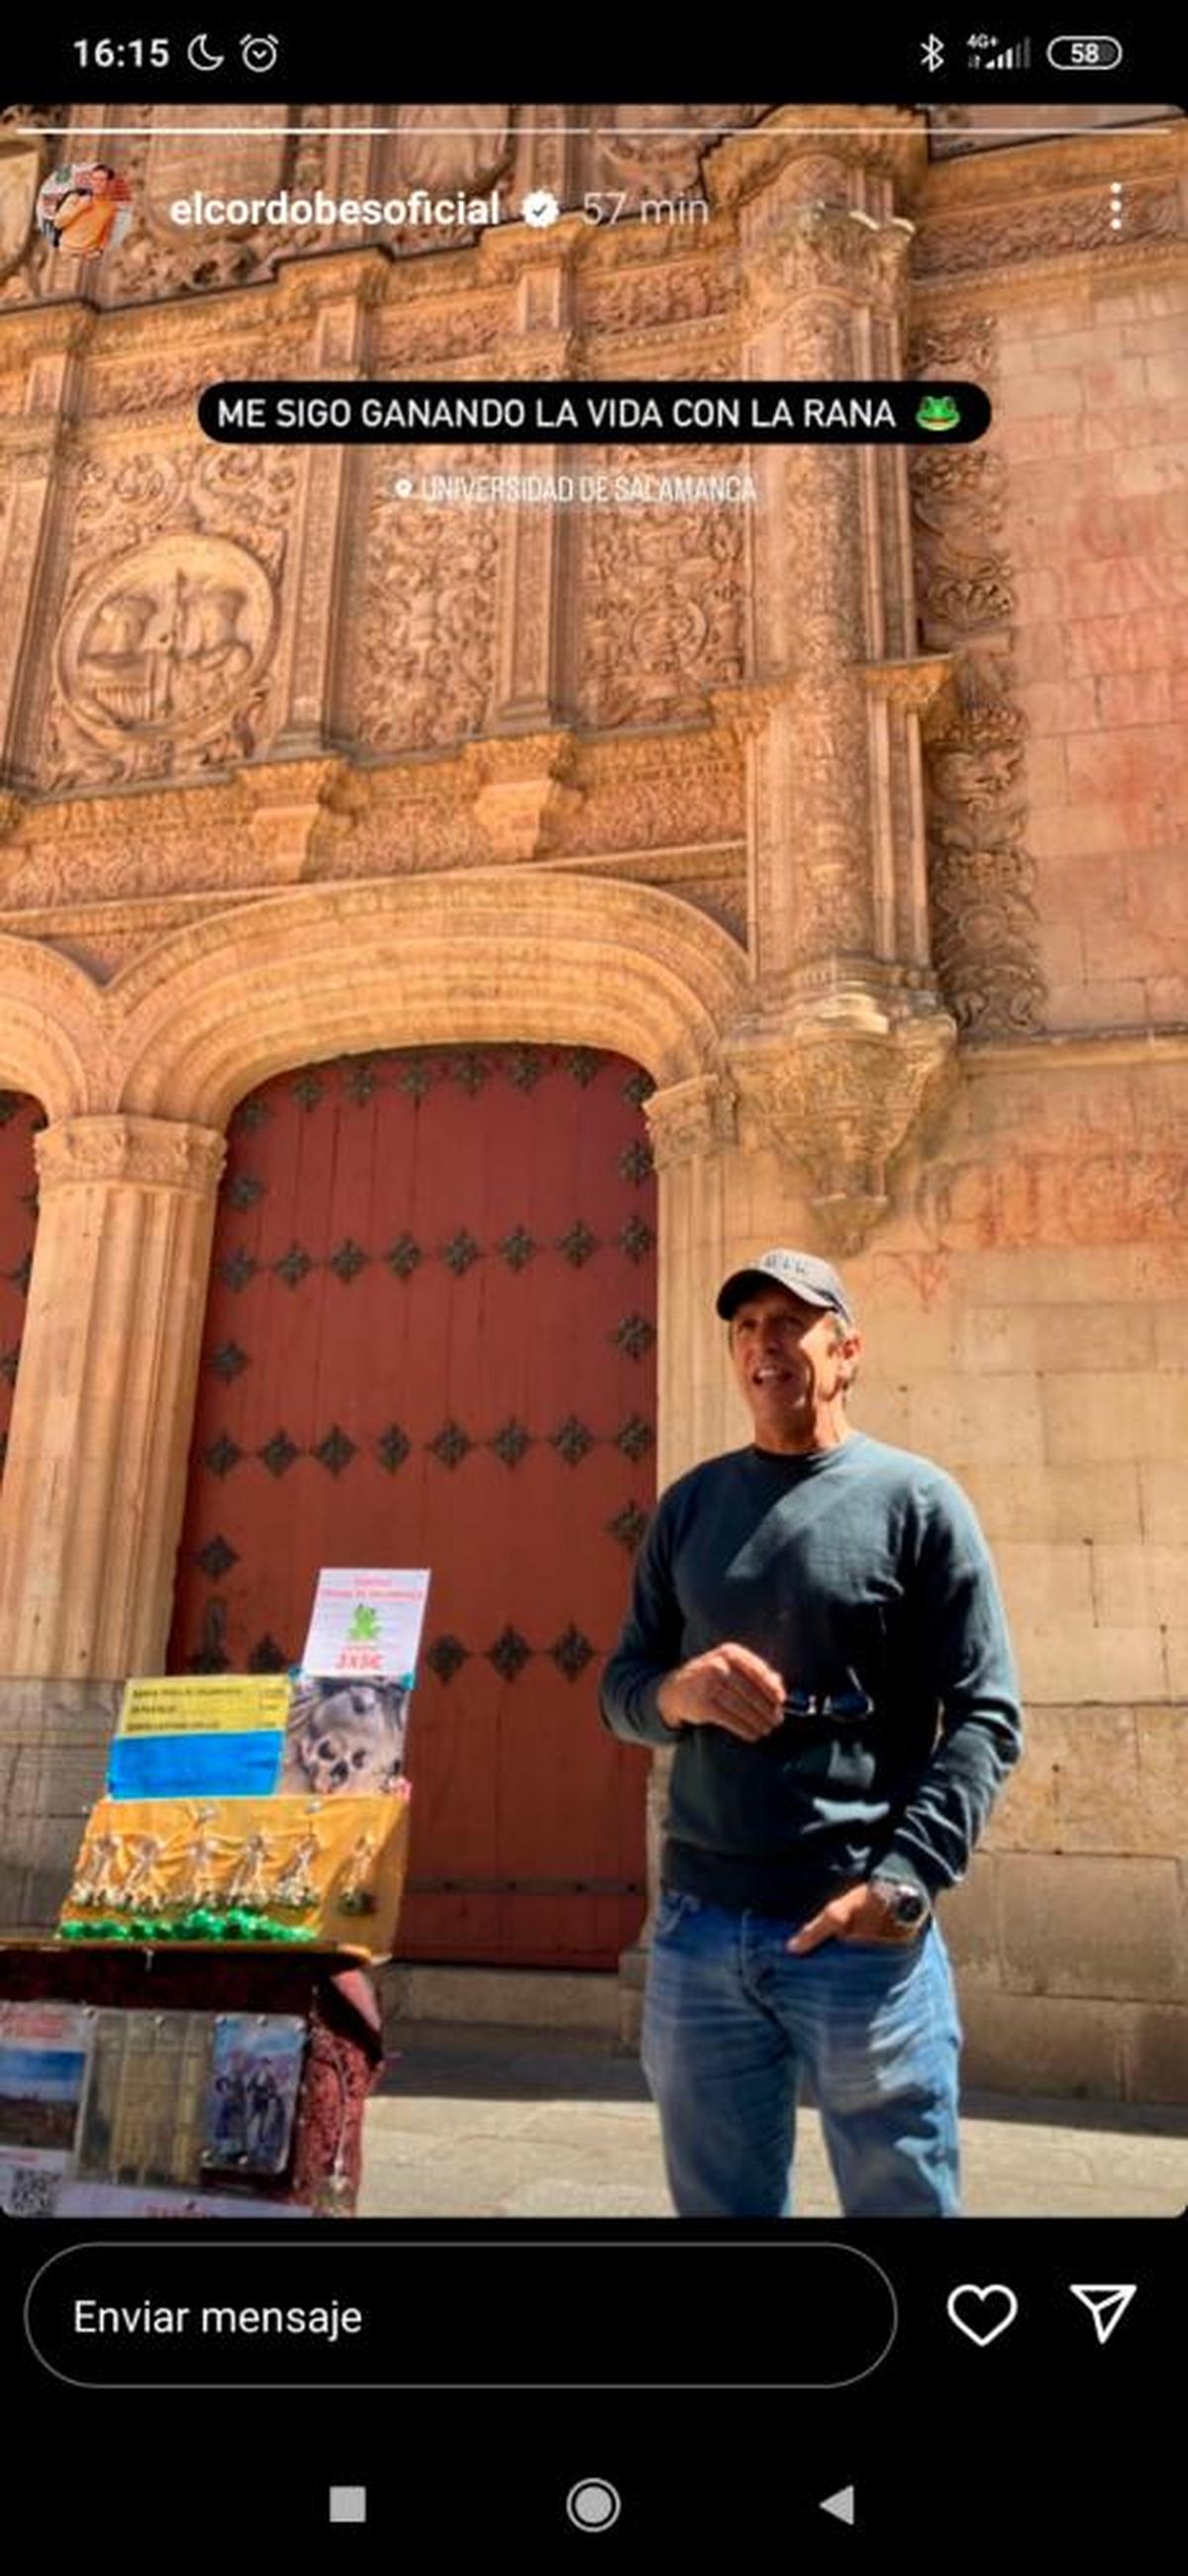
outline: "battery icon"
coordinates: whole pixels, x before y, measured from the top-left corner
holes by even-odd
[[[1059,35],[1047,46],[1047,60],[1055,70],[1099,73],[1113,70],[1122,62],[1124,48],[1119,38],[1108,35]]]

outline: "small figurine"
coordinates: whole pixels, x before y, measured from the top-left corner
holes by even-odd
[[[232,1905],[261,1906],[268,1900],[266,1873],[268,1862],[268,1840],[263,1833],[257,1831],[249,1836],[228,1884],[227,1899]]]
[[[120,1838],[108,1831],[84,1842],[68,1902],[79,1908],[114,1904],[119,1900],[114,1871],[121,1849]]]
[[[123,1910],[138,1907],[145,1912],[156,1911],[159,1901],[151,1883],[161,1857],[163,1847],[159,1836],[141,1835],[136,1838],[136,1854],[116,1901]]]
[[[378,1847],[375,1832],[367,1831],[358,1838],[351,1851],[339,1895],[341,1912],[361,1915],[375,1912],[375,1897],[368,1883]]]
[[[183,1901],[194,1907],[209,1906],[218,1900],[216,1845],[208,1830],[210,1821],[216,1811],[213,1807],[205,1806],[198,1810],[194,1833],[183,1854],[187,1869],[187,1875],[179,1892]]]
[[[317,1890],[307,1874],[319,1855],[318,1837],[308,1826],[292,1857],[275,1882],[272,1893],[275,1902],[302,1910],[317,1903]]]

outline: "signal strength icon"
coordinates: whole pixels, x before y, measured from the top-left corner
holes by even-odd
[[[983,61],[982,68],[987,72],[1030,69],[1031,59],[1031,39],[1026,37]]]

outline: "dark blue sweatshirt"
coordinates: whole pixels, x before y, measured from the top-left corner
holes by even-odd
[[[855,1432],[834,1448],[792,1458],[750,1447],[699,1465],[662,1495],[638,1555],[631,1611],[602,1681],[603,1720],[624,1740],[675,1747],[662,1874],[665,1885],[732,1907],[802,1917],[879,1864],[931,1894],[961,1878],[1006,1771],[1021,1751],[1019,1688],[1000,1595],[984,1537],[969,1502],[949,1476],[928,1461]],[[656,1706],[659,1682],[678,1665],[729,1640],[751,1647],[783,1677],[787,1694],[783,1722],[761,1742],[747,1743],[715,1725],[669,1729]]]

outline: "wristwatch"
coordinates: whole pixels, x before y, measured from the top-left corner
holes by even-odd
[[[870,1887],[882,1897],[894,1922],[904,1930],[920,1930],[931,1917],[932,1909],[928,1897],[914,1885],[899,1879],[876,1874],[870,1880]]]

